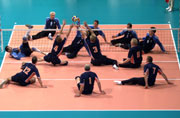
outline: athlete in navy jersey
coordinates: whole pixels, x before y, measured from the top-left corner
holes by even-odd
[[[86,28],[90,31],[91,35],[87,35],[87,38],[84,37],[86,37],[85,34],[85,32],[84,34],[81,30],[81,32],[83,36],[82,36],[84,40],[84,44],[86,49],[91,57],[91,64],[95,65],[93,66],[109,65],[113,65],[114,70],[115,69],[118,69],[117,65],[117,61],[106,57],[107,56],[102,55],[101,53],[99,41],[96,36],[92,30],[87,24],[86,21],[84,24]]]
[[[119,85],[137,85],[135,84],[141,85],[146,87],[144,88],[148,88],[150,86],[156,85],[155,84],[157,73],[161,74],[164,79],[165,79],[168,84],[172,84],[173,83],[169,82],[166,76],[163,72],[159,67],[160,66],[158,66],[153,63],[152,64],[153,58],[150,56],[148,56],[146,62],[147,60],[147,64],[144,67],[144,77],[135,77],[127,80],[121,81],[113,81]]]
[[[96,74],[96,73],[90,71],[90,65],[86,64],[84,69],[85,69],[86,72],[83,73],[79,76],[75,77],[76,83],[77,81],[77,86],[79,90],[77,94],[76,93],[75,97],[80,97],[81,95],[82,94],[86,94],[84,95],[91,94],[92,94],[94,87],[94,82],[96,81],[98,84],[99,90],[101,94],[105,94],[105,93],[101,88],[101,84]]]
[[[69,63],[66,61],[61,61],[59,58],[60,55],[63,49],[64,44],[65,44],[68,37],[70,33],[72,28],[73,28],[73,24],[72,26],[71,24],[68,32],[65,38],[62,40],[61,35],[57,35],[57,36],[54,42],[51,52],[44,56],[44,58],[37,60],[40,61],[45,61],[50,63],[51,62],[54,66],[58,64],[62,65],[66,65]],[[61,34],[66,23],[65,22],[64,20],[63,25],[60,32]]]
[[[35,65],[37,62],[37,57],[34,56],[32,59],[32,63],[23,63],[21,68],[22,70],[22,71],[18,73],[13,76],[2,81],[0,85],[0,88],[3,88],[3,85],[10,83],[11,81],[14,82],[15,82],[22,86],[27,86],[27,85],[35,83],[35,77],[32,76],[36,75],[41,87],[43,88],[47,86],[43,86],[39,72]]]
[[[58,19],[56,18],[55,17],[55,12],[50,12],[50,18],[47,18],[46,20],[45,29],[54,29],[54,30],[58,28],[59,29],[61,29],[61,27]],[[34,40],[39,39],[45,37],[49,36],[47,37],[51,40],[52,40],[52,36],[54,36],[56,32],[57,31],[42,31],[38,33],[37,34],[32,36],[31,39]]]
[[[162,52],[166,52],[162,44],[159,40],[157,36],[155,35],[156,31],[156,28],[155,27],[151,27],[151,30],[150,28],[149,33],[147,33],[146,37],[142,38],[142,42],[141,40],[140,45],[141,46],[144,52],[144,53],[148,53],[149,52],[154,48],[156,44],[158,44],[162,51]]]
[[[124,35],[124,37],[117,39],[111,40],[111,44],[114,45],[119,46],[123,48],[128,49],[131,47],[130,44],[131,39],[134,38],[138,39],[136,32],[132,30],[132,24],[130,23],[127,24],[127,28],[128,29],[124,30],[118,34],[114,36],[112,36],[112,38],[116,38],[120,36]]]
[[[138,43],[137,39],[133,38],[131,41],[131,48],[129,49],[128,58],[118,65],[121,67],[128,68],[136,68],[140,67],[140,66],[142,62],[142,50],[140,46],[138,46]]]
[[[29,57],[33,51],[35,51],[39,52],[37,48],[32,47],[31,49],[28,42],[28,40],[31,38],[27,35],[31,32],[30,31],[29,29],[23,38],[22,37],[23,40],[21,46],[18,48],[13,48],[10,46],[6,46],[5,49],[6,52],[10,53],[10,56],[15,59],[19,60],[24,57]],[[34,26],[29,25],[25,25],[30,29]]]

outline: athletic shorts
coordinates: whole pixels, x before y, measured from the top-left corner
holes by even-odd
[[[21,73],[17,73],[17,74],[11,77],[11,81],[15,82],[21,85],[22,86],[26,86],[32,83],[28,82],[28,83],[25,82],[26,78],[24,77],[23,76]]]
[[[44,59],[45,61],[50,63],[50,62],[54,65],[62,63],[61,62],[61,61],[56,54],[50,53],[47,54],[49,55],[44,56]]]

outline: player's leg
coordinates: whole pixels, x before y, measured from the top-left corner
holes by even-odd
[[[36,34],[37,35],[32,35],[32,40],[40,39],[41,38],[46,37],[50,34],[46,31],[42,31]]]
[[[30,80],[30,84],[34,84],[36,82],[36,78],[34,77],[33,76]]]
[[[135,77],[127,80],[119,81],[114,81],[116,84],[121,85],[136,85],[137,84],[145,86],[143,85],[145,85],[144,78],[145,77],[135,78]]]
[[[43,57],[38,59],[38,62],[45,61],[49,63],[51,62],[51,53],[49,53]]]
[[[54,66],[58,64],[61,65],[65,66],[68,65],[68,61],[64,61],[60,60],[58,56],[54,55],[53,55],[51,59],[51,62]]]
[[[10,83],[11,79],[11,77],[8,78],[3,80],[2,81],[0,84],[0,89],[3,88],[4,85]]]
[[[125,38],[123,36],[122,38],[111,40],[111,44],[114,45],[119,44],[117,43],[123,44],[125,42]]]
[[[101,66],[101,60],[99,59],[91,59],[91,64],[94,66]]]
[[[116,60],[109,58],[105,56],[102,56],[101,60],[104,65],[113,65],[113,68],[117,70],[119,69],[118,66],[118,62]]]
[[[174,4],[174,0],[169,0],[170,5],[169,6],[169,10],[168,10],[170,13],[173,9]]]

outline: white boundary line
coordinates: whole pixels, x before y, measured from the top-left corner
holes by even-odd
[[[179,57],[177,53],[177,50],[174,37],[172,30],[170,30],[171,32],[171,34],[174,46],[176,54],[176,56],[178,63],[179,70],[180,70],[180,66]],[[171,24],[169,24],[170,29],[171,28]]]
[[[1,72],[5,59],[5,58],[7,54],[7,52],[5,52],[2,62],[1,61],[0,72]],[[8,46],[11,41],[14,31],[11,32],[10,40],[8,42]],[[14,24],[13,29],[15,29],[15,25]],[[4,47],[3,46],[3,48],[4,48]]]

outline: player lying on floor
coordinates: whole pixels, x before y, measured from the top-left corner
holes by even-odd
[[[139,85],[145,86],[146,89],[150,87],[148,86],[152,86],[155,85],[157,73],[161,74],[164,79],[165,79],[168,84],[172,84],[173,83],[169,82],[166,76],[160,68],[159,66],[154,64],[153,62],[153,58],[150,56],[148,56],[146,61],[147,63],[144,67],[144,77],[135,77],[127,80],[121,81],[114,81],[116,84],[121,85],[134,85],[138,84]]]
[[[25,86],[35,83],[36,78],[32,76],[36,75],[41,87],[44,88],[46,88],[46,86],[44,86],[41,80],[41,78],[38,70],[35,65],[36,65],[37,61],[37,57],[35,56],[33,57],[32,58],[32,63],[22,63],[21,70],[22,68],[22,71],[16,74],[15,75],[8,78],[2,81],[0,85],[0,88],[3,88],[4,85],[9,84],[12,82],[18,83],[19,85],[24,86]]]
[[[63,54],[64,52],[67,57],[68,58],[73,59],[71,58],[75,58],[80,50],[84,45],[84,42],[81,36],[81,34],[79,30],[78,30],[80,26],[80,19],[77,20],[79,20],[79,24],[77,25],[75,25],[77,29],[76,35],[74,39],[71,44],[63,48]]]
[[[71,30],[72,29],[74,25],[73,24],[71,25],[70,26],[69,30],[66,36],[67,37],[64,37],[63,41],[61,35],[61,34],[66,23],[67,22],[63,21],[63,25],[60,31],[60,34],[56,36],[56,37],[54,41],[54,42],[51,52],[44,56],[43,58],[39,59],[38,58],[38,62],[43,61],[45,61],[49,63],[52,63],[54,66],[58,64],[61,65],[67,65],[68,63],[68,61],[63,61],[59,59],[59,55],[60,56],[63,49],[63,47],[66,42],[66,41],[70,34]]]
[[[31,49],[28,42],[28,40],[31,38],[27,35],[30,33],[30,30],[28,31],[27,32],[23,38],[23,40],[21,46],[18,48],[13,48],[9,46],[6,46],[5,49],[6,52],[10,53],[10,56],[15,59],[19,60],[23,57],[27,57],[30,56],[33,51],[35,51],[39,52],[39,50],[38,49],[33,47]],[[30,29],[34,26],[29,25],[25,25]]]
[[[142,50],[140,46],[139,47],[138,42],[136,38],[133,38],[131,41],[131,48],[129,50],[128,54],[128,58],[123,60],[123,62],[121,63],[119,63],[119,67],[130,68],[137,68],[141,66],[142,60]]]
[[[162,52],[166,52],[162,44],[159,40],[159,38],[155,35],[156,31],[156,28],[155,27],[151,27],[151,30],[150,28],[149,33],[147,33],[146,37],[145,37],[141,39],[140,40],[140,45],[142,48],[144,52],[144,53],[148,53],[149,52],[154,48],[156,44],[158,44],[162,51]]]
[[[130,42],[132,38],[134,38],[138,39],[138,37],[135,31],[133,30],[132,29],[132,24],[130,23],[127,24],[127,29],[124,30],[118,34],[114,36],[111,37],[114,38],[118,38],[118,39],[111,40],[111,44],[117,46],[119,46],[125,49],[129,49],[131,47]],[[122,36],[123,34],[123,36],[124,37],[120,38],[117,37]]]
[[[77,85],[79,91],[78,92],[75,96],[76,97],[80,97],[81,95],[82,94],[87,95],[92,94],[94,87],[94,82],[96,81],[98,85],[99,90],[101,94],[105,94],[106,93],[102,90],[100,81],[97,76],[96,73],[90,71],[90,65],[86,64],[84,68],[85,70],[86,71],[79,76],[75,77],[75,78]]]
[[[84,45],[89,54],[91,58],[91,64],[95,66],[108,65],[113,65],[114,70],[115,69],[118,69],[117,65],[117,61],[106,57],[107,56],[102,55],[100,47],[99,41],[96,36],[92,30],[87,24],[88,23],[84,22],[84,25],[87,29],[88,30],[87,33],[86,33],[81,30],[82,37],[84,40]]]

